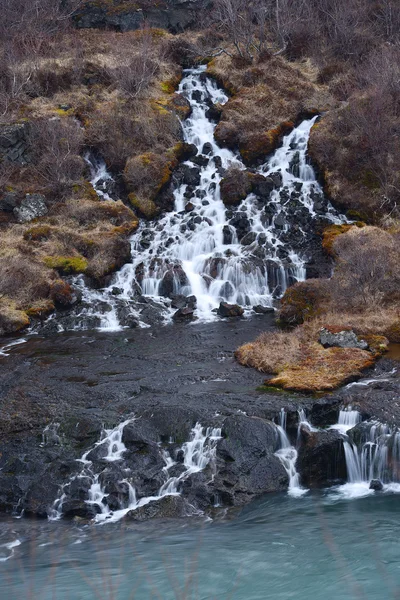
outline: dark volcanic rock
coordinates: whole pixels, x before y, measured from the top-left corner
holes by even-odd
[[[305,486],[327,485],[338,479],[346,480],[346,465],[343,446],[343,438],[337,430],[310,432],[307,427],[302,427],[301,432],[301,444],[296,465],[301,477],[301,481]]]
[[[193,515],[193,508],[187,503],[183,497],[179,496],[173,496],[169,495],[138,508],[127,513],[127,518],[128,518],[134,521],[143,521],[156,518],[175,518]]]
[[[204,10],[211,3],[207,0],[168,0],[168,3],[162,2],[157,6],[149,4],[144,9],[139,7],[136,3],[128,2],[122,2],[117,11],[107,2],[83,2],[74,14],[74,24],[80,28],[106,28],[124,32],[138,29],[146,23],[151,27],[167,29],[173,33],[179,32],[196,24],[198,20],[198,10]]]
[[[375,491],[382,491],[383,489],[383,484],[380,480],[376,479],[372,479],[369,486],[369,489],[373,489]]]
[[[230,317],[240,317],[244,314],[244,309],[238,305],[234,304],[230,304],[226,302],[221,302],[219,307],[218,309],[218,313],[220,316],[225,318]]]
[[[224,438],[217,444],[217,473],[214,480],[214,488],[225,504],[238,505],[245,503],[253,496],[267,492],[283,490],[287,487],[287,474],[280,461],[274,454],[278,443],[277,430],[273,424],[262,419],[237,415],[225,419],[222,431]]]

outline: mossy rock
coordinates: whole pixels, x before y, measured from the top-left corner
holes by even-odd
[[[245,135],[243,140],[239,143],[239,150],[244,162],[248,166],[253,165],[273,152],[279,144],[283,136],[293,129],[295,123],[288,121],[280,124],[276,127],[264,132],[254,133],[247,136]]]
[[[131,193],[127,196],[132,206],[145,218],[150,220],[154,218],[158,215],[159,211],[158,207],[153,200],[146,198],[148,199],[139,198],[135,193]]]
[[[227,171],[220,184],[221,198],[226,206],[236,206],[250,194],[252,187],[251,181],[247,172],[236,168],[232,168]]]
[[[88,263],[86,259],[80,256],[64,257],[66,256],[52,256],[46,257],[43,260],[46,266],[50,268],[55,269],[61,273],[66,275],[73,274],[84,273],[88,267]]]
[[[51,299],[44,299],[36,302],[30,305],[26,312],[29,318],[34,318],[41,319],[46,316],[52,313],[55,309],[55,305]]]
[[[279,313],[279,322],[283,325],[297,325],[313,318],[318,315],[321,305],[327,297],[327,295],[319,280],[313,280],[311,279],[306,281],[297,283],[287,289],[281,301],[281,307]]]
[[[50,287],[50,297],[52,301],[59,305],[64,306],[70,306],[74,301],[74,291],[70,284],[65,281],[61,279],[53,281]]]
[[[370,350],[374,355],[379,356],[383,355],[388,349],[389,340],[386,336],[369,334],[367,335],[362,335],[358,338],[367,342]]]
[[[335,254],[333,246],[335,241],[338,236],[348,232],[355,227],[361,228],[365,226],[365,223],[361,222],[358,222],[353,224],[333,224],[326,228],[323,232],[322,246],[327,254],[334,256]]]
[[[9,304],[3,300],[0,305],[0,335],[4,335],[18,332],[30,325],[30,319],[25,311],[16,309],[14,303],[10,302]]]
[[[41,242],[46,241],[50,238],[52,232],[52,228],[48,225],[39,225],[30,228],[24,232],[23,236],[24,240],[29,241]]]
[[[169,100],[167,104],[168,108],[174,112],[179,118],[183,120],[189,117],[192,111],[192,108],[189,101],[181,94],[175,93]]]

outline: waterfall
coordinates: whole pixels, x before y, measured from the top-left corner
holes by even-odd
[[[383,491],[400,491],[400,433],[397,429],[375,421],[365,422],[361,431],[357,433],[356,443],[347,433],[362,421],[361,414],[350,406],[339,412],[338,423],[330,428],[336,429],[342,433],[347,472],[347,483],[334,489],[336,493],[346,498],[360,497],[374,493],[374,484],[370,488],[371,481],[377,482],[378,488],[382,486]]]
[[[280,424],[276,426],[278,433],[280,444],[280,448],[275,453],[281,462],[287,473],[289,480],[288,494],[293,497],[300,497],[307,493],[309,489],[303,488],[300,484],[300,476],[296,469],[296,463],[298,455],[296,448],[291,445],[286,433],[286,413],[284,409],[281,409],[279,420]]]
[[[305,262],[309,257],[309,241],[313,234],[313,219],[324,218],[332,222],[342,222],[325,197],[307,158],[307,147],[310,131],[317,117],[304,121],[284,138],[282,145],[257,171],[273,182],[269,196],[250,194],[236,207],[225,207],[220,194],[220,184],[226,169],[232,166],[245,170],[240,155],[217,145],[214,138],[215,123],[207,116],[210,106],[217,103],[224,104],[229,98],[213,81],[205,76],[205,66],[185,71],[178,91],[190,101],[192,113],[182,124],[184,141],[197,147],[197,155],[184,163],[173,176],[174,209],[151,223],[142,223],[131,239],[132,262],[125,265],[115,276],[110,286],[102,290],[86,290],[82,277],[78,281],[86,306],[77,321],[79,328],[95,324],[102,329],[114,330],[126,325],[119,309],[121,305],[129,309],[139,324],[147,324],[146,318],[141,320],[137,300],[137,290],[156,305],[167,323],[172,315],[171,296],[195,297],[196,316],[199,321],[211,321],[217,319],[216,310],[221,301],[242,305],[248,315],[254,306],[272,307],[274,299],[281,296],[289,285],[306,278]],[[92,184],[100,196],[109,197],[107,192],[111,177],[106,170],[104,161],[91,154],[85,157],[91,169]]]
[[[115,185],[115,181],[107,169],[104,159],[91,152],[87,152],[84,157],[84,159],[88,166],[90,171],[91,179],[90,183],[99,197],[105,200],[112,200],[111,196],[109,194]]]
[[[311,423],[307,418],[305,410],[301,408],[302,409],[298,409],[298,416],[297,439],[297,447],[299,447],[301,438],[301,432],[302,428],[306,428],[309,432],[314,432],[318,431],[318,428],[314,427]]]
[[[167,451],[163,449],[162,453],[165,463],[163,470],[166,480],[160,487],[157,495],[138,498],[136,490],[129,478],[122,478],[118,483],[127,490],[127,500],[119,499],[120,508],[116,510],[111,509],[107,502],[107,494],[101,483],[101,475],[103,471],[95,473],[92,461],[88,458],[93,449],[102,446],[106,449],[106,453],[102,460],[109,462],[121,462],[127,449],[122,439],[125,426],[133,422],[133,418],[123,422],[113,429],[104,431],[100,440],[79,459],[83,466],[82,471],[77,475],[73,476],[68,484],[64,487],[60,496],[54,503],[52,510],[49,515],[49,520],[57,520],[61,518],[63,513],[62,509],[67,497],[67,487],[74,479],[86,477],[92,481],[87,494],[86,504],[95,508],[98,512],[94,518],[95,523],[115,522],[119,521],[129,512],[168,495],[179,495],[180,484],[194,473],[204,470],[207,466],[211,466],[212,480],[215,474],[216,445],[221,438],[221,428],[203,428],[201,424],[197,422],[192,430],[190,440],[182,445],[184,471],[180,475],[171,477],[168,472],[176,463]]]

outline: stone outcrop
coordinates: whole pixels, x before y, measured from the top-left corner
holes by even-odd
[[[355,333],[355,332],[349,329],[335,332],[330,330],[329,328],[322,328],[320,331],[319,340],[322,345],[326,348],[332,347],[347,348],[358,348],[362,350],[368,350],[368,344],[365,340],[360,340]]]
[[[91,1],[85,2],[79,7],[74,16],[74,23],[79,28],[106,28],[124,32],[138,29],[146,23],[152,27],[166,29],[175,34],[195,25],[198,19],[198,11],[203,10],[210,4],[209,0],[166,0],[149,7],[149,3],[137,2],[130,0],[121,0],[110,3],[105,0],[100,0],[96,2]]]
[[[34,220],[39,217],[45,216],[48,212],[48,210],[44,196],[40,194],[27,194],[19,206],[13,209],[13,212],[16,218],[19,223],[26,223]]]
[[[23,165],[29,162],[29,145],[28,141],[29,125],[26,121],[22,123],[13,123],[4,125],[0,125],[0,159],[6,161]]]

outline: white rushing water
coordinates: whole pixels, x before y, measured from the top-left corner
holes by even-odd
[[[211,104],[224,104],[229,98],[212,80],[205,77],[204,67],[185,71],[179,90],[191,102],[192,114],[181,124],[185,141],[196,146],[199,154],[182,165],[190,177],[178,176],[174,179],[174,210],[165,214],[153,223],[142,223],[131,239],[132,262],[125,265],[115,276],[111,285],[103,290],[86,289],[82,278],[77,280],[86,306],[77,327],[84,327],[85,318],[98,317],[100,329],[115,330],[121,327],[118,306],[127,304],[139,323],[143,324],[133,298],[139,288],[143,296],[158,303],[166,319],[172,315],[169,297],[173,294],[196,298],[196,316],[201,322],[217,319],[215,312],[221,301],[242,305],[248,312],[254,306],[272,307],[274,297],[280,297],[289,285],[306,277],[307,236],[313,219],[317,216],[336,222],[339,218],[324,196],[313,169],[307,160],[307,147],[309,135],[316,118],[305,120],[283,139],[282,145],[267,162],[258,168],[258,172],[273,179],[275,187],[268,198],[258,197],[252,193],[237,207],[225,207],[220,195],[220,183],[225,169],[231,166],[245,169],[239,155],[217,145],[214,139],[215,123],[208,118],[207,112]],[[92,184],[101,197],[108,198],[108,184],[111,177],[106,171],[104,162],[89,154],[86,158],[92,173]],[[116,287],[119,291],[118,296],[112,294]]]
[[[309,490],[300,485],[300,476],[296,469],[296,464],[298,453],[295,447],[290,442],[286,433],[286,412],[281,408],[280,417],[280,421],[279,425],[276,425],[278,432],[280,444],[280,448],[274,454],[279,458],[287,473],[289,480],[288,494],[293,497],[297,498],[302,496],[308,492]]]
[[[337,429],[343,436],[343,441],[347,471],[347,483],[334,489],[334,494],[344,498],[356,498],[366,496],[374,493],[374,489],[370,489],[370,482],[374,480],[383,483],[383,491],[390,492],[400,492],[400,433],[397,429],[375,421],[366,422],[362,430],[357,437],[357,443],[346,433],[362,421],[360,413],[349,406],[339,412],[338,423],[330,428]]]
[[[121,479],[118,484],[122,487],[126,486],[128,491],[127,498],[120,499],[120,508],[112,511],[107,502],[107,493],[101,483],[102,468],[96,473],[93,462],[88,458],[95,447],[102,446],[107,450],[102,460],[110,463],[122,461],[127,449],[122,440],[124,428],[135,420],[130,419],[123,422],[113,429],[104,431],[100,440],[94,447],[85,452],[79,461],[84,466],[79,474],[72,477],[68,485],[77,478],[89,478],[91,482],[86,501],[86,505],[92,505],[97,513],[94,518],[95,523],[116,522],[122,519],[126,514],[163,497],[180,494],[180,485],[192,474],[204,470],[207,466],[211,467],[212,479],[215,473],[215,460],[217,443],[221,436],[221,428],[203,428],[201,424],[197,423],[192,430],[190,440],[182,444],[183,460],[183,471],[177,476],[170,476],[169,471],[176,463],[169,454],[167,450],[163,450],[165,482],[160,487],[157,495],[151,496],[138,497],[132,478],[128,476]],[[63,505],[68,497],[65,487],[62,493],[54,503],[49,519],[54,520],[61,519],[63,512]]]

